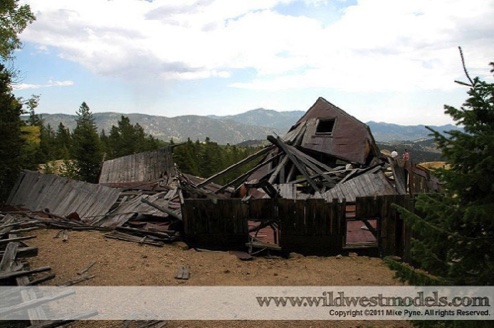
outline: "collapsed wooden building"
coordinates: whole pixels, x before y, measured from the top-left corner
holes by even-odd
[[[31,212],[30,216],[54,227],[66,229],[96,229],[108,230],[104,237],[114,238],[158,246],[178,240],[183,240],[193,247],[208,248],[233,248],[247,250],[252,254],[266,250],[322,255],[332,255],[360,249],[369,250],[377,255],[406,255],[410,233],[391,204],[397,204],[413,210],[413,193],[437,188],[437,181],[408,163],[402,163],[380,153],[368,126],[324,99],[320,97],[315,103],[284,136],[267,136],[270,145],[236,164],[208,178],[197,177],[181,173],[174,163],[172,148],[126,156],[103,163],[99,184],[95,185],[28,171],[22,173],[7,202],[7,206]],[[224,185],[215,184],[216,179],[248,163],[255,163],[253,168]]]

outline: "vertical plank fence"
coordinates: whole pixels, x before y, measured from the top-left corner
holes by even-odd
[[[307,255],[335,255],[340,253],[342,248],[344,235],[342,223],[345,217],[345,203],[340,203],[336,201],[328,203],[321,199],[296,200],[280,199],[278,202],[281,234],[280,235],[280,245],[285,252],[298,252]]]
[[[209,200],[201,199],[188,199],[182,206],[182,214],[186,241],[197,247],[206,247],[215,249],[243,247],[248,240],[248,228],[246,219],[248,210],[245,204],[242,203],[240,199],[218,199],[216,204]]]
[[[346,210],[348,203],[334,200],[330,204],[322,199],[295,200],[291,199],[267,199],[251,200],[247,203],[243,203],[240,199],[219,199],[216,204],[207,199],[187,199],[182,206],[182,211],[186,241],[200,247],[215,248],[244,248],[249,239],[248,221],[266,222],[273,221],[278,222],[279,232],[279,245],[285,253],[296,252],[306,255],[316,255],[323,256],[341,254],[344,250],[345,244],[347,215]],[[373,196],[357,198],[355,204],[355,216],[351,220],[377,219],[377,247],[381,256],[396,255],[408,259],[410,244],[410,229],[405,225],[398,212],[390,205],[395,204],[413,211],[413,198],[407,195],[392,195],[388,196]]]

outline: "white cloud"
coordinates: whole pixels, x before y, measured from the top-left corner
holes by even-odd
[[[345,9],[337,21],[328,25],[310,18],[282,15],[276,11],[277,5],[295,2],[287,0],[259,0],[241,1],[223,0],[151,1],[126,0],[110,1],[93,0],[80,1],[46,0],[29,2],[38,19],[22,35],[23,39],[37,44],[41,47],[55,47],[62,58],[80,63],[97,74],[147,80],[154,77],[169,80],[205,79],[211,77],[232,78],[238,70],[248,69],[258,73],[253,80],[232,83],[232,87],[256,90],[278,90],[304,87],[332,88],[348,91],[403,91],[409,89],[445,90],[455,87],[452,81],[462,76],[457,47],[463,46],[471,73],[484,72],[494,52],[494,3],[490,0],[361,0]],[[320,11],[328,10],[327,1],[305,0],[306,4]]]
[[[74,82],[69,80],[63,81],[59,81],[49,80],[47,83],[43,84],[30,84],[24,83],[14,84],[13,87],[14,90],[20,90],[37,89],[53,87],[65,87],[74,85]]]

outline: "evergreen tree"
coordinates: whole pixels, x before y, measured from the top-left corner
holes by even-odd
[[[73,152],[72,157],[75,162],[77,168],[78,176],[77,178],[84,181],[94,183],[98,182],[103,155],[102,148],[97,129],[93,116],[87,104],[83,101],[77,113],[78,117],[76,121],[77,123],[73,133]]]
[[[176,147],[173,148],[173,155],[174,161],[177,165],[177,166],[182,172],[198,176],[198,170],[197,166],[198,166],[197,160],[195,155],[196,153],[196,145],[192,142],[190,138],[188,138],[186,143],[180,144]]]
[[[21,136],[21,129],[23,123],[20,117],[23,112],[21,103],[15,97],[12,93],[11,84],[11,75],[1,63],[0,65],[0,155],[0,201],[6,200],[14,183],[18,176],[21,169],[21,150],[23,143]]]
[[[112,126],[108,138],[105,134],[103,141],[105,145],[105,150],[109,159],[120,157],[137,153],[154,150],[165,145],[165,143],[161,143],[151,136],[146,135],[143,128],[138,123],[132,125],[129,118],[125,116],[121,116],[121,118],[118,122],[118,126]]]
[[[54,157],[51,159],[62,159],[66,160],[70,159],[70,156],[72,148],[72,137],[68,128],[66,128],[60,121],[57,131],[55,135],[55,139],[56,151]]]
[[[445,113],[451,116],[457,124],[463,127],[464,131],[449,131],[445,135],[430,129],[443,156],[449,164],[449,168],[439,169],[434,173],[444,182],[444,192],[436,194],[420,194],[416,200],[417,215],[400,208],[405,220],[412,225],[415,239],[412,248],[412,257],[423,272],[410,267],[402,267],[392,264],[398,271],[398,275],[414,284],[479,285],[494,285],[494,220],[492,216],[494,207],[494,84],[483,81],[478,78],[471,79],[465,69],[469,83],[458,82],[469,87],[468,98],[460,109],[450,106],[445,106]]]
[[[8,71],[3,64],[4,61],[13,59],[13,54],[15,50],[20,48],[21,44],[20,40],[18,36],[35,18],[28,5],[23,5],[19,6],[18,0],[3,0],[0,4],[0,141],[0,201],[4,201],[10,192],[12,186],[19,174],[21,167],[21,148],[23,144],[21,136],[21,127],[23,123],[20,117],[23,113],[22,104],[20,100],[16,99],[12,92],[11,86],[13,73]]]
[[[223,161],[222,160],[222,155],[220,147],[217,143],[211,141],[209,137],[206,137],[205,142],[199,145],[199,176],[204,177],[208,177],[221,170]]]
[[[40,133],[40,139],[41,137],[40,144],[41,158],[41,162],[45,162],[53,160],[58,159],[57,155],[58,151],[56,143],[56,135],[53,129],[49,123],[47,126],[42,125]]]

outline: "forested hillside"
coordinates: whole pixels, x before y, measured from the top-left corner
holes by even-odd
[[[169,117],[138,114],[98,113],[93,114],[94,121],[99,132],[104,130],[107,134],[113,126],[117,125],[122,115],[126,115],[133,124],[139,124],[147,134],[157,139],[168,142],[172,139],[176,142],[183,142],[190,138],[192,141],[203,140],[207,137],[211,140],[220,144],[238,144],[250,140],[265,140],[268,135],[277,134],[281,136],[287,133],[292,126],[302,117],[305,112],[301,111],[278,112],[273,110],[255,109],[237,115],[221,116],[185,116]],[[422,125],[407,126],[380,122],[367,122],[376,141],[381,142],[392,142],[425,139],[430,138],[430,132]],[[77,116],[61,114],[41,114],[44,123],[55,129],[61,123],[71,131],[75,128]],[[457,130],[457,126],[451,125],[430,126],[436,130],[442,132],[446,130]]]
[[[119,120],[110,128],[108,132],[104,131],[98,134],[95,126],[94,119],[87,106],[83,103],[81,107],[84,111],[85,119],[83,129],[81,127],[83,123],[79,120],[73,132],[60,122],[55,131],[33,112],[26,123],[35,128],[33,147],[26,161],[32,163],[33,170],[38,164],[44,164],[45,172],[50,173],[54,172],[54,166],[51,162],[57,160],[63,160],[64,164],[60,174],[68,177],[87,181],[87,175],[81,175],[80,166],[95,160],[98,166],[101,161],[152,150],[168,146],[174,146],[174,159],[179,169],[183,172],[202,177],[208,177],[254,153],[259,148],[230,145],[220,145],[207,137],[202,140],[190,140],[180,143],[161,141],[147,133],[139,123],[132,122],[129,117],[121,115]],[[215,182],[221,183],[229,181],[242,172],[234,171]],[[81,151],[78,147],[83,142],[86,151]],[[88,131],[82,137],[79,131]],[[87,151],[94,149],[94,153]],[[249,168],[244,166],[243,171]]]

